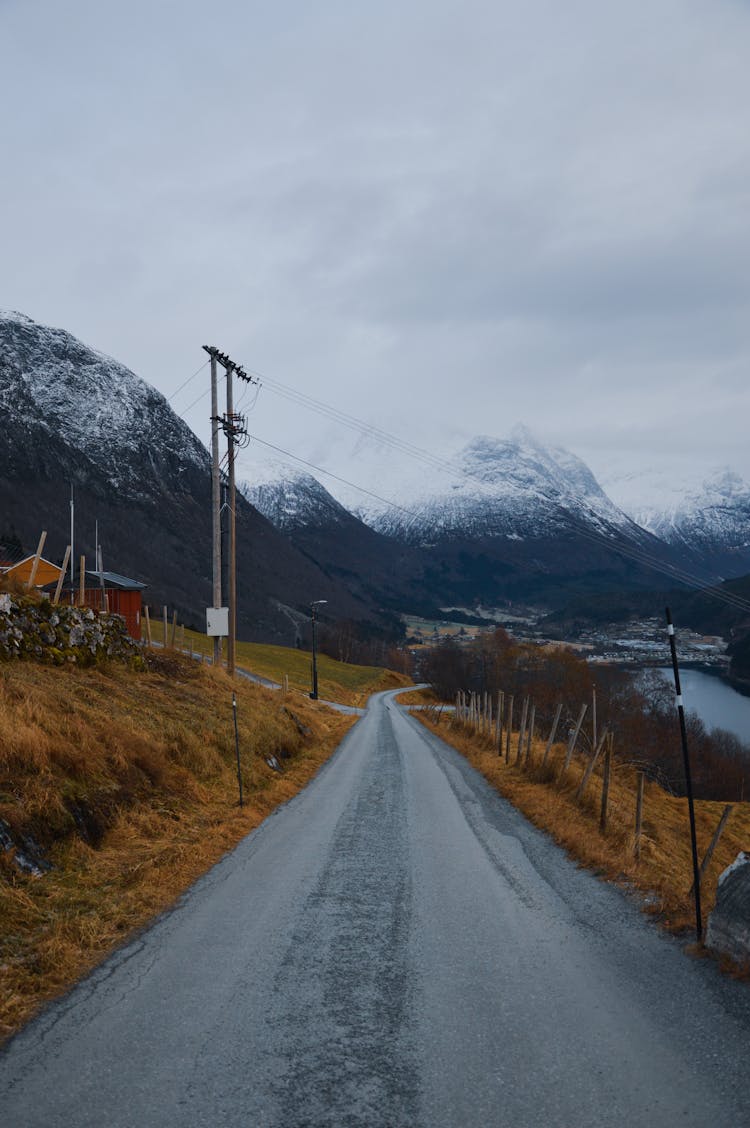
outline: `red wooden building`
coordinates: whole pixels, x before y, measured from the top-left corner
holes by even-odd
[[[85,605],[97,610],[105,610],[122,616],[125,620],[128,632],[134,639],[141,640],[142,593],[146,585],[138,581],[107,571],[100,572],[87,570],[84,597]]]

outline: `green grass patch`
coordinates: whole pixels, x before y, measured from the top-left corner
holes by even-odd
[[[340,662],[323,654],[317,654],[319,698],[361,707],[373,692],[413,685],[409,677],[388,669]],[[312,684],[312,657],[310,652],[271,644],[237,642],[237,664],[253,673],[282,684],[284,675],[288,677],[290,689],[309,694]],[[213,653],[213,640],[199,632],[184,629],[184,644],[186,648],[206,656]],[[151,621],[152,637],[155,642],[163,642],[163,623]],[[182,628],[178,627],[175,638],[177,647],[181,645],[183,634]],[[168,629],[168,638],[171,643],[171,625]],[[226,657],[226,641],[223,653]]]

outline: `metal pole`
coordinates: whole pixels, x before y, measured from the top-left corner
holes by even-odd
[[[317,671],[316,648],[316,624],[315,603],[311,604],[312,628],[312,690],[310,697],[316,701],[318,698],[318,680]]]
[[[690,824],[694,879],[694,892],[696,927],[696,936],[699,944],[702,939],[702,919],[700,893],[700,877],[697,844],[694,805],[684,709],[681,690],[674,629],[670,608],[666,607],[667,629],[670,645],[681,736]]]
[[[237,714],[237,708],[236,695],[233,691],[232,699],[235,739],[237,774],[239,790],[239,805],[243,808],[243,791],[241,771],[238,727]]]
[[[217,608],[221,606],[221,526],[220,511],[221,507],[220,488],[218,395],[217,384],[217,361],[215,351],[210,351],[211,397],[211,446],[212,468],[212,565],[213,587],[213,605]],[[213,661],[217,666],[221,661],[221,638],[215,635]]]
[[[236,633],[236,531],[235,508],[235,441],[233,411],[233,390],[232,383],[233,365],[226,365],[226,397],[229,493],[229,576],[228,609],[229,613],[228,636],[228,672],[232,678],[235,673]]]
[[[74,487],[71,481],[70,510],[70,587],[71,592],[70,597],[70,602],[72,606],[75,601],[74,589],[75,585],[75,574],[74,553],[75,549],[74,538],[75,514],[74,499]]]

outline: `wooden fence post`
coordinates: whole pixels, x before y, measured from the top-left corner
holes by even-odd
[[[497,744],[498,755],[502,756],[503,734],[503,717],[504,695],[503,691],[498,691],[497,698],[496,742]]]
[[[172,627],[171,632],[171,648],[175,649],[176,641],[177,615],[177,610],[175,609],[173,613]]]
[[[564,703],[560,702],[557,707],[553,723],[546,746],[542,762],[542,768],[546,767],[546,766],[554,740],[562,711]]]
[[[34,585],[38,568],[47,534],[44,530],[41,534],[37,549],[33,561],[29,578],[27,585],[27,590],[31,591]]]
[[[583,704],[580,711],[577,723],[570,738],[563,767],[560,773],[558,782],[561,782],[569,767],[575,747],[583,722],[587,709],[587,704]]]
[[[168,647],[169,643],[168,634],[168,610],[166,605],[163,605],[163,647],[165,651]]]
[[[604,765],[601,804],[600,823],[600,829],[602,833],[606,833],[608,813],[608,797],[611,771],[612,751],[612,739],[610,735],[604,756]]]
[[[528,770],[530,766],[531,748],[534,733],[535,719],[535,704],[532,702],[528,726],[524,764],[525,768]]]
[[[528,715],[529,701],[529,697],[524,697],[520,724],[518,738],[517,750],[515,762],[516,766],[520,764],[522,756],[523,746],[523,742],[525,734],[527,717]]]
[[[591,776],[607,736],[606,729],[602,735],[598,744],[587,766],[582,779],[575,796],[577,800],[581,799]]]
[[[725,807],[718,825],[701,864],[699,872],[699,880],[702,880],[709,865],[714,852],[725,827],[728,819],[733,809],[733,804],[727,804]],[[694,891],[693,886],[691,886],[691,896]]]
[[[79,562],[79,606],[85,606],[85,555],[81,555]]]
[[[511,736],[513,720],[514,696],[511,694],[509,698],[507,720],[506,743],[505,752],[505,757],[506,765],[510,763]]]
[[[148,604],[144,609],[146,628],[146,634],[147,644],[150,649],[152,646],[152,638],[150,617]]]
[[[634,855],[636,861],[640,860],[641,854],[642,821],[645,780],[645,773],[641,771],[637,773],[637,790],[635,820]]]
[[[54,605],[58,605],[66,573],[67,568],[71,553],[71,546],[67,545],[59,577],[57,583],[54,596],[52,601]]]

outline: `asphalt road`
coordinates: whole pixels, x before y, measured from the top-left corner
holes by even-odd
[[[721,978],[711,962],[691,960],[646,922],[622,894],[582,871],[492,791],[470,767],[384,694],[379,696],[312,784],[215,867],[171,911],[34,1022],[0,1054],[0,1123],[5,1128],[149,1128],[157,1126],[417,1126],[575,1128],[612,1125],[738,1127],[750,1124],[750,988]]]

